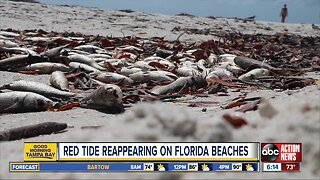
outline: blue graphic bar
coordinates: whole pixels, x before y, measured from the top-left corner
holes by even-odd
[[[244,172],[255,171],[255,172],[259,171],[259,163],[150,163],[110,163],[76,162],[9,162],[10,172],[130,172],[142,172],[140,171],[149,172],[165,172],[180,171],[185,172],[189,171],[196,172],[202,172],[225,171],[240,171]]]
[[[41,163],[40,166],[40,171],[89,171],[122,171],[139,170],[143,170],[143,163],[129,163],[131,164],[125,163]]]

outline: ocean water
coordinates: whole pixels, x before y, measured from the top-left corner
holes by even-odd
[[[152,13],[156,13],[172,15],[183,12],[199,16],[212,16],[233,17],[246,18],[244,17],[256,16],[256,20],[262,20],[267,21],[280,22],[280,11],[284,3],[287,4],[289,15],[285,22],[290,23],[309,23],[320,24],[320,0],[39,0],[40,2],[54,4],[58,4],[79,5],[89,7],[97,7],[105,9],[131,9],[137,11]]]

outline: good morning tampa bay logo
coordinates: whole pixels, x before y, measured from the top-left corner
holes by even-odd
[[[42,161],[48,161],[46,160],[55,161],[56,159],[56,147],[57,147],[56,143],[25,143],[24,146],[24,160],[27,161],[37,161],[35,160]]]
[[[262,147],[261,156],[262,160],[272,162],[276,160],[280,153],[278,147],[276,145],[272,144],[266,144]]]

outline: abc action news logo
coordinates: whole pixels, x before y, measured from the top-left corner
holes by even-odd
[[[277,143],[273,144],[269,143],[261,143],[261,161],[264,162],[301,162],[302,158],[302,143]]]

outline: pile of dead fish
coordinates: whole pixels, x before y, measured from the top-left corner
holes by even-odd
[[[240,89],[253,87],[284,90],[304,87],[315,83],[315,79],[296,77],[306,72],[319,70],[320,64],[319,52],[320,42],[318,37],[301,38],[286,36],[270,36],[268,41],[264,36],[226,35],[224,41],[216,41],[212,40],[187,44],[177,41],[167,41],[163,37],[141,38],[133,36],[119,37],[90,36],[79,33],[68,33],[48,32],[41,30],[35,30],[17,31],[12,29],[0,30],[0,71],[7,71],[34,75],[43,74],[51,74],[50,82],[47,84],[22,80],[0,85],[0,113],[12,113],[49,110],[56,111],[66,110],[75,107],[89,108],[104,112],[118,113],[124,111],[124,107],[139,101],[167,100],[183,96],[187,94],[205,94],[223,92],[230,88]]]

